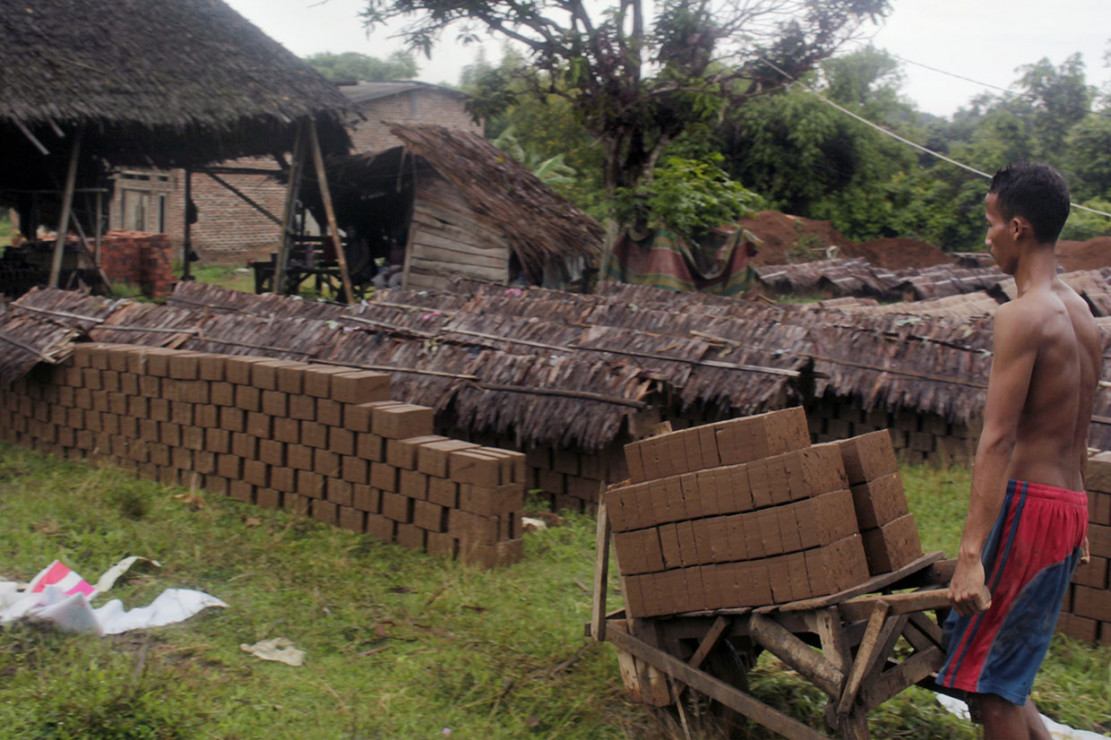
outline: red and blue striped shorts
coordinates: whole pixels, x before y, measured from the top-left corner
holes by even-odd
[[[989,610],[966,618],[951,612],[945,624],[948,657],[937,677],[938,685],[970,692],[995,694],[1017,705],[1025,704],[1037,672],[1047,652],[1068,585],[1081,556],[1088,523],[1087,495],[1083,492],[1012,480],[1008,485],[1002,508],[982,554],[987,584],[993,598]]]

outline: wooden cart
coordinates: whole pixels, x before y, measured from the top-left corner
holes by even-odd
[[[588,628],[595,640],[611,642],[617,649],[623,680],[634,700],[658,706],[676,704],[686,686],[789,739],[821,738],[826,736],[750,696],[745,676],[763,649],[773,654],[830,697],[823,716],[828,726],[840,730],[845,739],[869,738],[867,713],[915,683],[938,691],[932,679],[943,663],[941,624],[949,606],[945,590],[955,564],[938,552],[927,554],[894,572],[877,576],[855,587],[830,596],[759,608],[742,608],[680,614],[664,618],[630,619],[621,611],[605,614],[610,534],[604,503],[598,511],[598,536],[592,621]]]

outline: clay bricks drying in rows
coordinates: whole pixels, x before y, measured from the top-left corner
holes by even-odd
[[[434,419],[430,408],[389,400],[389,376],[379,372],[253,357],[236,357],[121,345],[78,344],[71,360],[41,377],[16,382],[0,407],[0,424],[9,439],[68,456],[105,455],[138,474],[273,508],[283,508],[390,542],[488,566],[514,562],[521,557],[520,522],[525,479],[523,454],[432,435]]]
[[[1077,639],[1111,645],[1111,453],[1103,452],[1089,458],[1086,473],[1086,484],[1088,495],[1088,536],[1091,558],[1089,562],[1078,567],[1065,598],[1057,630]]]

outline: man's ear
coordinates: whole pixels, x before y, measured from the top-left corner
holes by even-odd
[[[1010,225],[1013,238],[1017,242],[1022,237],[1024,232],[1033,237],[1033,231],[1032,226],[1028,220],[1019,216],[1014,216],[1011,220]]]

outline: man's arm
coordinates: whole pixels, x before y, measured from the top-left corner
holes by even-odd
[[[958,613],[967,616],[987,609],[990,604],[990,595],[985,596],[985,575],[981,560],[982,551],[1001,508],[1007,485],[1007,473],[1021,415],[1026,402],[1039,344],[1036,326],[1019,300],[998,308],[994,323],[994,354],[984,411],[983,426],[974,463],[969,509],[958,553],[957,566],[948,591],[949,598]]]

